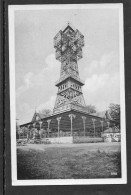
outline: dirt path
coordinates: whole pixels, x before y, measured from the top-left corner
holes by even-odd
[[[89,143],[73,144],[45,144],[47,145],[43,144],[28,144],[24,146],[17,146],[18,149],[27,150],[33,149],[36,150],[41,150],[43,151],[47,149],[45,148],[79,148],[77,147],[84,149],[88,151],[96,151],[98,150],[108,152],[116,152],[121,150],[121,143],[119,142],[104,143],[106,142],[102,143]]]

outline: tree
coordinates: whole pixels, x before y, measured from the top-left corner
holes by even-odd
[[[113,120],[118,123],[120,124],[120,105],[118,104],[111,103],[109,106],[109,112],[112,119]]]
[[[38,112],[38,113],[42,115],[42,117],[47,117],[51,115],[52,113],[53,112],[49,109],[44,109]]]
[[[87,105],[86,108],[89,113],[96,113],[96,107],[93,105]]]
[[[17,121],[16,122],[16,138],[19,139],[20,135],[20,127]]]

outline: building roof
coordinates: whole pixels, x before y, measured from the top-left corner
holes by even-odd
[[[43,119],[44,118],[48,116],[45,116],[45,113],[41,113],[35,112],[34,114],[31,122],[32,122]],[[50,116],[50,115],[49,114],[49,116]]]
[[[101,118],[105,118],[108,119],[106,116],[106,111],[101,111],[103,112],[90,113],[91,115],[96,116]]]

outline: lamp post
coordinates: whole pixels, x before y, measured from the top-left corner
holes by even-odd
[[[58,125],[58,138],[60,135],[59,133],[60,129],[60,123],[61,117],[57,117]]]
[[[77,117],[73,114],[69,114],[69,117],[71,121],[71,137],[73,135],[73,131],[72,124],[73,118]]]
[[[83,123],[84,129],[84,138],[85,136],[85,123],[86,117],[84,116],[82,116]]]
[[[93,125],[94,129],[94,138],[95,136],[95,123],[96,119],[92,118]]]

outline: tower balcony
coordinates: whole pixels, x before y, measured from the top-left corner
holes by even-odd
[[[82,86],[85,84],[84,81],[79,78],[72,75],[68,75],[65,77],[63,77],[58,80],[55,82],[55,86],[59,86],[62,82],[66,81],[68,78],[72,79],[76,81]]]

